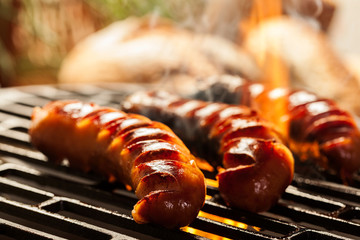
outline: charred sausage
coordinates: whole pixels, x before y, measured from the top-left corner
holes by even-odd
[[[35,108],[32,115],[32,124],[29,131],[32,144],[47,156],[50,161],[59,162],[67,158],[71,167],[87,171],[91,170],[130,186],[134,191],[139,200],[134,207],[132,213],[134,220],[139,223],[154,223],[170,228],[175,228],[187,225],[196,217],[205,200],[205,185],[204,176],[197,166],[192,155],[181,140],[168,127],[161,123],[152,121],[145,117],[134,114],[128,114],[115,109],[103,107],[94,104],[71,101],[54,101],[41,108]]]
[[[247,107],[182,99],[165,91],[155,92],[138,92],[128,97],[123,104],[123,110],[143,114],[154,120],[162,121],[172,128],[177,135],[189,146],[193,146],[196,153],[207,160],[216,167],[220,166],[225,169],[218,173],[219,190],[222,197],[229,206],[255,212],[266,211],[274,205],[291,182],[293,177],[293,156],[286,146],[282,145],[280,135],[266,122],[259,117],[256,112]]]
[[[339,108],[335,101],[328,99],[322,98],[313,93],[303,90],[294,90],[287,88],[271,88],[262,83],[251,82],[242,78],[233,76],[221,76],[214,78],[210,78],[202,84],[203,88],[197,93],[197,98],[205,100],[218,101],[235,104],[244,104],[252,107],[258,111],[262,117],[272,122],[283,126],[281,131],[286,138],[290,148],[301,160],[312,159],[320,168],[336,172],[343,180],[345,184],[351,181],[352,176],[360,167],[360,134],[355,119],[350,113]],[[275,111],[283,107],[286,111]]]

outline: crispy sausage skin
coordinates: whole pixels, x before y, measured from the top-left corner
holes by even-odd
[[[351,181],[352,176],[360,167],[360,134],[354,118],[350,113],[339,108],[335,102],[329,99],[321,98],[311,92],[303,90],[293,90],[286,88],[271,88],[261,83],[251,82],[239,77],[225,75],[207,79],[203,85],[203,89],[197,94],[197,98],[205,100],[218,101],[234,104],[242,104],[250,106],[257,110],[264,118],[272,122],[283,126],[282,131],[288,142],[290,148],[301,160],[311,159],[318,164],[321,168],[334,171],[340,176],[345,183]],[[282,108],[286,111],[278,110]]]
[[[187,144],[195,147],[195,152],[215,166],[220,166],[224,169],[217,175],[220,193],[225,202],[230,206],[254,212],[266,211],[277,202],[281,195],[293,179],[293,157],[290,151],[281,143],[279,135],[268,123],[259,118],[258,114],[247,107],[235,106],[224,104],[182,99],[167,92],[158,91],[156,92],[138,92],[128,97],[123,104],[123,110],[143,114],[154,120],[163,121]]]
[[[195,219],[205,200],[205,183],[204,176],[195,163],[194,158],[184,144],[168,127],[161,123],[152,121],[140,115],[124,113],[115,109],[97,106],[98,105],[69,100],[67,101],[54,101],[41,108],[35,108],[32,115],[32,124],[29,131],[32,144],[47,156],[51,161],[59,162],[65,158],[69,160],[70,166],[85,171],[92,171],[97,172],[107,177],[131,186],[139,200],[134,207],[132,213],[134,220],[139,223],[154,223],[170,228],[175,228],[187,225]]]

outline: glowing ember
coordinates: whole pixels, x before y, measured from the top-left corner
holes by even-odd
[[[228,240],[229,238],[222,237],[218,235],[207,232],[187,226],[180,229],[186,232],[200,236],[205,237],[209,239],[220,240]]]
[[[211,179],[206,178],[205,180],[206,184],[206,185],[218,188],[218,181]]]
[[[197,165],[200,169],[210,172],[213,172],[214,170],[214,168],[205,160],[201,158],[197,157],[196,158],[195,160]]]
[[[255,226],[251,226],[245,223],[226,218],[216,215],[200,211],[199,213],[199,217],[207,218],[208,219],[219,222],[243,229],[251,229],[257,231],[261,231],[261,228]],[[229,238],[222,237],[208,232],[207,232],[190,227],[182,227],[181,230],[211,239],[220,239],[224,240]]]

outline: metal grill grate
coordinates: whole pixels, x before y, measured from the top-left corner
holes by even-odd
[[[170,230],[149,224],[140,226],[132,220],[131,211],[137,200],[134,194],[128,191],[120,184],[110,184],[100,177],[75,171],[64,166],[56,166],[47,162],[44,156],[32,148],[27,132],[30,122],[30,115],[34,106],[41,106],[51,100],[60,99],[77,99],[96,102],[101,105],[117,107],[119,103],[126,94],[139,88],[137,85],[110,84],[108,85],[72,85],[24,87],[4,89],[0,92],[0,239],[121,239],[125,238],[146,239],[220,239],[225,238],[242,239],[355,239],[360,237],[360,199],[359,178],[355,178],[354,187],[349,187],[338,183],[336,177],[321,175],[305,164],[296,167],[296,177],[277,205],[267,212],[259,214],[254,214],[238,210],[230,209],[224,205],[219,197],[217,188],[210,185],[207,187],[208,197],[205,204],[196,220],[188,227],[177,230]],[[210,183],[214,178],[214,173],[203,170]]]

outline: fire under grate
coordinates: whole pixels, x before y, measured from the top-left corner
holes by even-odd
[[[95,102],[101,105],[116,107],[126,94],[139,88],[137,85],[121,84],[110,84],[108,85],[71,85],[24,87],[2,89],[0,93],[0,239],[151,239],[355,239],[360,238],[360,182],[357,174],[352,187],[341,185],[336,177],[316,172],[310,165],[302,164],[296,167],[296,174],[293,182],[287,189],[277,205],[267,212],[255,214],[228,208],[222,203],[217,190],[211,183],[215,178],[215,173],[203,170],[208,182],[206,203],[195,220],[190,226],[177,230],[171,230],[150,224],[142,225],[136,224],[131,217],[131,210],[137,200],[134,194],[128,191],[120,184],[109,183],[98,176],[75,171],[65,166],[56,166],[47,162],[45,157],[31,146],[27,132],[30,124],[30,117],[33,107],[43,105],[53,99],[76,99]]]

